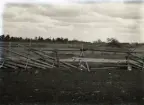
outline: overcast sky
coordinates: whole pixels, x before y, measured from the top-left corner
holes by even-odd
[[[109,37],[113,37],[123,42],[129,41],[129,42],[133,41],[137,41],[139,42],[144,41],[143,32],[144,32],[143,27],[144,26],[143,22],[144,20],[142,14],[144,14],[144,5],[140,3],[126,4],[119,1],[120,2],[110,3],[106,2],[102,3],[94,3],[87,0],[57,0],[59,1],[53,0],[47,0],[47,4],[44,4],[46,0],[31,0],[31,3],[25,4],[21,2],[26,2],[28,3],[28,0],[24,0],[20,1],[15,0],[12,5],[8,0],[7,2],[8,4],[0,6],[3,9],[0,9],[1,11],[3,23],[1,26],[2,28],[1,33],[9,34],[13,36],[32,37],[38,36],[42,36],[46,38],[49,37],[63,37],[71,39],[77,39],[87,41],[94,41],[98,39],[105,40]],[[117,1],[115,0],[110,0],[113,1]],[[5,4],[6,2],[1,3]],[[97,0],[92,0],[95,1]]]

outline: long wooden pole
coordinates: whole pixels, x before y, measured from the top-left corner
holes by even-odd
[[[79,68],[75,66],[61,61],[59,61],[60,64],[64,64],[64,65],[77,69]],[[43,54],[44,57],[52,60],[54,60],[56,59],[47,55]],[[35,51],[35,53],[42,55],[40,53]],[[42,50],[41,53],[43,53]]]
[[[52,68],[52,65],[49,64],[35,59],[31,58],[29,58],[31,61],[34,61],[40,64],[46,65],[50,67],[48,68]],[[28,57],[26,57],[23,55],[13,51],[8,49],[4,48],[4,50],[9,51],[14,54],[18,55],[22,57],[26,58]]]
[[[28,53],[26,63],[25,69],[27,69],[28,63],[30,52],[29,50]],[[30,41],[30,44],[29,45],[31,49],[31,39]]]
[[[30,50],[35,53],[39,55],[44,57],[45,58],[52,59],[50,60],[55,60],[55,58],[48,56],[45,52],[41,51],[40,51],[36,49],[30,48],[32,49],[27,49]],[[64,64],[64,65],[77,69],[79,68],[75,66],[61,61],[59,61],[60,64]],[[23,47],[25,47],[24,45]],[[22,45],[21,44],[21,46],[22,46]],[[41,54],[42,53],[44,54]]]

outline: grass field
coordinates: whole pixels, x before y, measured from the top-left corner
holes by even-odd
[[[61,59],[62,58],[70,58],[74,56],[78,56],[80,55],[80,51],[79,51],[82,45],[80,44],[56,44],[40,43],[31,43],[31,47],[29,48],[34,48],[36,49],[45,51],[45,52],[50,54],[51,55],[52,55],[52,51],[48,51],[51,50],[55,49],[64,50],[79,50],[77,51],[59,51],[58,53]],[[85,51],[84,53],[85,57],[90,58],[96,58],[113,59],[125,59],[126,53],[116,53],[112,52],[96,51]],[[18,46],[18,44],[20,44],[28,47],[25,48],[28,48],[29,44],[30,43],[16,43],[12,42],[14,43],[6,43],[2,44],[5,45],[2,47],[9,49],[10,49],[16,52],[24,54],[28,53],[24,47]],[[84,49],[90,49],[103,50],[107,50],[124,51],[128,51],[129,48],[116,48],[112,47],[102,46],[95,44],[84,44]],[[143,51],[143,48],[138,48],[134,51]],[[7,56],[11,55],[9,51],[6,56]]]
[[[77,93],[81,96],[84,92],[83,96],[87,96],[87,90],[89,93],[88,97],[86,97],[87,101],[88,100],[96,101],[97,97],[102,94],[106,93],[108,98],[108,100],[112,93],[115,96],[112,96],[114,99],[118,97],[122,94],[122,96],[127,97],[133,98],[133,95],[137,93],[138,94],[143,93],[141,92],[137,92],[138,89],[142,89],[141,91],[143,91],[143,77],[143,73],[139,72],[136,70],[134,70],[130,72],[126,70],[99,70],[95,72],[97,73],[89,72],[91,73],[85,72],[64,72],[58,68],[59,69],[53,70],[55,69],[49,70],[37,70],[39,71],[38,75],[35,75],[35,69],[29,71],[31,72],[20,71],[20,73],[14,72],[10,74],[6,73],[4,77],[5,79],[4,81],[5,85],[4,85],[7,90],[6,92],[8,92],[15,96],[14,97],[22,94],[27,97],[28,96],[32,94],[36,97],[41,100],[46,99],[48,99],[48,94],[51,94],[52,91],[48,91],[48,89],[53,89],[54,92],[57,93],[57,89],[60,89],[64,91],[66,89],[72,90]],[[106,62],[110,62],[109,58],[110,59],[117,62],[120,60],[124,60],[127,54],[125,53],[102,52],[99,51],[85,51],[85,56],[88,60],[92,58],[96,60],[96,62],[100,62],[101,59],[105,60]],[[60,49],[60,50],[64,49],[73,50],[77,49],[78,50],[81,48],[81,44],[77,45],[61,44],[53,44],[41,43],[35,44],[37,43],[31,45],[31,47],[39,50],[43,50],[51,56],[55,56],[54,55],[51,51],[47,51],[45,50],[54,49]],[[58,53],[60,58],[64,60],[72,59],[72,57],[80,55],[80,51],[60,51]],[[5,48],[6,48],[21,54],[27,56],[28,51],[24,48],[20,46],[17,46],[16,43],[12,43],[11,47],[5,44]],[[89,48],[100,49],[113,50],[122,51],[125,49],[123,48],[117,48],[107,47],[103,46],[99,47],[95,45],[88,46],[84,45],[84,48]],[[64,99],[71,100],[71,97],[78,98],[75,96],[71,96],[71,94],[74,95],[76,94],[72,92],[68,97],[66,92],[63,97],[63,95],[59,96],[59,97],[62,101]],[[6,57],[20,58],[18,56],[10,52],[4,52]],[[91,105],[89,104],[68,103],[66,104],[48,104],[51,105]],[[32,58],[39,58],[38,56],[32,53],[31,53],[29,57]],[[134,103],[132,104],[125,104],[119,100],[122,104],[113,104],[116,105],[135,105]],[[101,94],[97,93],[93,97],[93,92],[97,91],[100,90]],[[41,91],[39,93],[35,92],[34,93],[34,89],[38,89]],[[103,103],[105,104],[94,104],[97,105],[113,105],[111,104]],[[143,48],[139,48],[135,50],[138,51],[143,51]],[[28,43],[20,43],[18,44],[28,45]],[[77,88],[78,90],[81,86],[82,90],[77,92]],[[46,105],[44,104],[34,103],[36,104],[34,105]],[[14,88],[15,92],[11,89]],[[21,105],[26,105],[22,103],[21,103]],[[40,98],[40,93],[42,94]],[[82,100],[86,98],[84,98],[80,99]],[[138,54],[141,55],[143,54]],[[92,64],[95,65],[97,64]]]

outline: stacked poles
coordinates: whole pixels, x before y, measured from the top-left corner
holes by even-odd
[[[21,57],[20,59],[16,59],[11,57],[7,57],[7,55],[5,52],[5,61],[6,61],[1,68],[6,68],[19,69],[17,68],[28,69],[32,68],[45,69],[59,67],[72,68],[77,69],[79,68],[71,64],[60,61],[59,62],[59,58],[57,52],[55,52],[56,56],[57,57],[53,57],[47,56],[49,55],[45,53],[45,52],[31,48],[32,47],[27,48],[24,46],[23,46],[28,52],[27,56],[11,50],[9,47],[9,49],[5,48],[3,49],[7,52],[15,55],[15,57],[17,56]],[[37,59],[30,57],[30,52],[32,52],[32,54],[37,54],[35,55],[40,56],[40,57],[41,58]],[[21,44],[20,46],[22,46]],[[30,44],[31,46],[31,43]]]
[[[141,12],[141,8],[142,0],[137,1],[140,2],[134,6],[131,6],[130,9],[134,11],[133,12],[131,15],[132,15],[132,19],[134,23],[133,26],[129,27],[129,31],[127,31],[133,35],[128,39],[132,40],[135,40],[135,38],[137,42],[142,42],[142,38],[143,40],[141,33],[141,19],[142,17]],[[130,65],[135,68],[137,68],[141,70],[143,70],[144,68],[144,58],[141,58],[132,54],[136,48],[134,48],[128,55],[128,66]],[[128,9],[127,7],[126,9]],[[136,15],[133,15],[134,14]]]
[[[60,66],[68,67],[76,69],[79,69],[77,67],[71,64],[65,62],[59,61],[57,61],[58,59],[53,57],[51,57],[46,53],[45,52],[34,49],[31,49],[31,51],[40,56],[44,56],[43,57],[47,62],[51,62],[51,60],[54,61],[58,62],[58,64],[62,65]],[[56,60],[56,59],[57,59],[57,60]]]
[[[15,69],[19,68],[24,68],[22,69],[28,68],[32,68],[33,67],[43,69],[52,68],[52,65],[51,65],[47,63],[33,58],[29,58],[26,56],[22,54],[16,53],[18,52],[13,51],[10,49],[8,49],[4,48],[5,51],[12,52],[10,53],[17,55],[15,56],[19,56],[22,58],[20,59],[15,59],[14,57],[14,59],[10,57],[9,59],[9,57],[5,58],[5,62],[6,61],[3,66],[5,67],[6,65],[6,67]],[[29,59],[29,62],[28,63],[24,61],[28,61],[26,60]],[[26,64],[27,66],[28,67],[25,66]],[[7,63],[10,62],[12,63]],[[6,54],[5,55],[6,57]],[[23,64],[23,67],[22,66]]]
[[[23,50],[28,52],[23,52],[26,54],[19,53],[15,51],[13,51],[11,47],[7,48],[3,48],[4,52],[4,58],[3,62],[0,67],[1,68],[5,68],[20,69],[20,68],[25,70],[26,69],[30,69],[34,68],[41,69],[60,68],[65,68],[69,70],[82,70],[80,69],[82,68],[70,63],[64,62],[59,59],[58,52],[57,50],[53,51],[53,52],[55,55],[55,57],[53,57],[49,56],[49,54],[41,50],[37,50],[37,49],[31,47],[31,41],[28,47],[26,47],[20,44],[18,45],[25,49]],[[139,69],[143,69],[144,65],[144,60],[141,58],[130,53],[128,59],[135,62],[136,63],[130,62],[128,61],[129,64],[134,66],[135,67]],[[82,61],[83,56],[80,56],[81,61],[79,61],[79,66],[81,65],[84,66],[84,70],[91,71],[92,68],[89,68],[89,66],[87,62],[86,61]],[[122,65],[114,65],[113,68],[117,68],[118,67]],[[106,69],[107,66],[105,65],[100,69]],[[84,55],[83,52],[83,44],[82,46],[82,50],[81,50],[82,55]],[[8,57],[10,56],[6,56],[10,54],[12,56]],[[36,57],[31,57],[34,55],[36,55]],[[95,69],[99,69],[101,68],[94,68]],[[39,58],[36,58],[37,57]],[[110,69],[110,66],[109,67]]]
[[[144,59],[135,55],[131,54],[128,54],[127,59],[127,63],[128,67],[131,66],[138,69],[143,70],[144,68]]]

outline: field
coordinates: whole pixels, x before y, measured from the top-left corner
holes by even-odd
[[[29,59],[38,60],[41,58],[45,59],[47,61],[42,61],[35,65],[36,67],[43,62],[51,61],[45,57],[49,56],[53,58],[57,57],[54,53],[53,49],[57,49],[58,55],[60,61],[65,63],[72,64],[75,66],[79,63],[77,59],[74,63],[72,57],[79,57],[81,51],[82,45],[72,44],[53,44],[41,43],[37,44],[32,42],[30,47],[27,45],[30,43],[19,43],[19,45],[16,43],[5,43],[3,48],[4,48],[2,57],[7,58],[18,61],[20,61],[15,64],[23,64],[23,69],[12,69],[8,68],[6,69],[2,69],[0,75],[1,89],[1,98],[4,103],[8,100],[16,102],[36,101],[47,102],[45,101],[52,102],[64,102],[66,103],[71,102],[75,103],[79,102],[92,103],[98,103],[96,102],[102,103],[103,101],[113,103],[134,102],[138,102],[143,101],[144,85],[143,87],[144,76],[142,69],[134,69],[128,72],[127,67],[121,68],[107,69],[109,68],[103,69],[99,69],[105,66],[113,66],[111,67],[117,66],[118,62],[124,63],[126,62],[125,57],[129,51],[129,48],[115,48],[103,46],[93,45],[83,45],[85,47],[82,49],[90,49],[85,51],[84,52],[84,58],[83,60],[88,62],[89,66],[94,67],[90,72],[82,71],[78,71],[75,67],[75,69],[67,65],[71,69],[63,68],[52,68],[42,69],[38,68],[32,69],[25,69],[26,61],[25,63],[21,63],[20,59],[24,59],[25,56]],[[43,56],[39,56],[31,51],[27,50],[29,48],[36,49],[40,52],[42,51],[48,55],[40,54]],[[142,56],[143,48],[137,48],[133,55],[137,55]],[[95,66],[100,68],[95,70]],[[44,66],[47,67],[47,65],[43,63]],[[21,54],[21,56],[17,55]]]

